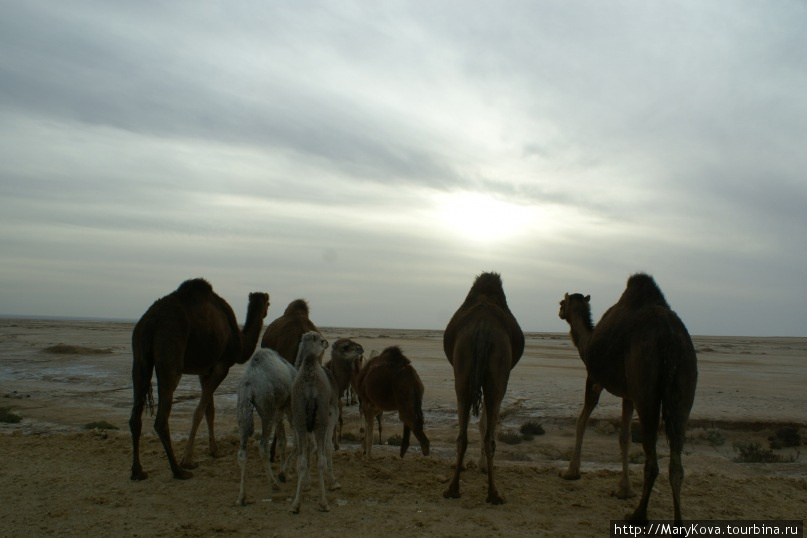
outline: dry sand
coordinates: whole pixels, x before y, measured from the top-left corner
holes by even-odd
[[[567,464],[574,438],[574,421],[581,406],[585,371],[566,334],[528,333],[525,355],[513,371],[504,405],[502,429],[517,430],[526,420],[542,423],[547,434],[514,445],[498,442],[496,458],[497,483],[508,503],[498,507],[485,504],[486,477],[472,468],[463,474],[461,500],[442,499],[455,456],[456,418],[452,371],[442,352],[440,331],[324,329],[329,339],[348,335],[370,351],[398,344],[418,369],[425,386],[426,432],[432,443],[432,456],[422,457],[416,439],[403,461],[394,446],[374,446],[372,462],[363,461],[356,443],[345,439],[333,462],[342,489],[329,493],[330,513],[317,511],[315,490],[305,496],[300,515],[289,514],[293,484],[271,492],[262,470],[255,441],[250,444],[246,507],[234,506],[240,478],[236,457],[235,389],[245,366],[236,365],[217,392],[217,433],[224,456],[215,460],[208,455],[204,425],[197,439],[196,458],[200,465],[190,481],[173,480],[159,441],[149,426],[153,419],[145,415],[142,460],[150,479],[140,482],[130,481],[131,451],[128,420],[131,404],[131,323],[1,319],[0,324],[0,404],[23,418],[18,424],[0,423],[0,519],[4,535],[215,536],[219,535],[320,536],[389,535],[414,536],[602,536],[609,532],[609,522],[633,510],[638,499],[620,500],[609,494],[617,485],[620,467],[617,434],[620,400],[604,394],[590,422],[583,450],[583,476],[578,482],[563,481],[557,475]],[[737,463],[736,442],[755,442],[767,450],[774,431],[788,425],[807,435],[805,404],[807,338],[695,337],[700,377],[684,455],[683,511],[685,519],[802,519],[807,512],[807,455],[795,447],[775,450],[787,463]],[[171,419],[175,451],[181,454],[199,392],[196,378],[186,375],[177,390]],[[666,469],[668,449],[663,437],[659,444],[661,472],[650,503],[650,518],[671,519],[672,507]],[[633,445],[631,473],[635,491],[641,489],[641,448]],[[358,437],[357,407],[345,408],[345,432]],[[384,416],[384,439],[402,431],[396,416]],[[475,463],[480,451],[475,423],[467,460]],[[85,430],[85,424],[104,420],[120,430]],[[60,354],[44,351],[61,344]]]

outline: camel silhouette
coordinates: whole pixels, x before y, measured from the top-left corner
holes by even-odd
[[[697,359],[693,344],[685,326],[671,309],[652,277],[641,273],[629,277],[626,289],[617,303],[609,308],[595,328],[591,322],[590,295],[566,294],[560,305],[559,317],[569,322],[572,339],[587,370],[584,406],[577,423],[574,452],[567,471],[560,475],[566,479],[578,479],[583,436],[589,416],[598,402],[602,389],[622,398],[622,426],[619,439],[621,449],[623,473],[616,495],[621,498],[633,497],[628,472],[628,454],[630,446],[630,429],[634,408],[638,414],[642,431],[642,443],[645,456],[644,477],[641,500],[633,513],[625,517],[631,521],[646,522],[648,502],[658,471],[656,445],[660,414],[663,418],[670,449],[669,475],[672,488],[675,520],[681,522],[680,490],[684,475],[681,459],[687,421],[693,403],[697,379]]]
[[[194,279],[183,282],[177,290],[153,303],[135,326],[132,337],[133,362],[132,371],[134,401],[130,421],[133,449],[132,480],[142,480],[148,478],[140,463],[139,450],[143,409],[147,402],[153,410],[153,401],[151,381],[152,373],[156,371],[158,386],[158,407],[154,427],[163,445],[174,477],[178,479],[192,478],[192,473],[182,468],[196,468],[193,461],[194,439],[203,414],[207,421],[210,451],[213,456],[218,456],[214,431],[215,412],[213,395],[233,364],[246,362],[255,349],[269,305],[269,294],[260,292],[250,293],[247,316],[243,329],[239,329],[233,310],[212,288],[205,279]],[[173,394],[183,373],[199,375],[202,391],[199,403],[194,413],[190,432],[181,466],[177,463],[172,447],[168,421],[171,409]]]
[[[503,504],[505,500],[495,487],[493,463],[495,447],[495,432],[502,400],[506,390],[511,369],[517,364],[524,351],[524,334],[508,307],[500,275],[496,273],[482,273],[476,279],[463,303],[451,319],[444,333],[444,351],[454,371],[459,423],[456,467],[452,481],[443,494],[446,498],[460,498],[459,479],[468,442],[467,430],[470,410],[477,417],[484,397],[484,413],[480,419],[480,435],[483,440],[482,449],[484,463],[488,476],[488,491],[486,501],[493,504]]]

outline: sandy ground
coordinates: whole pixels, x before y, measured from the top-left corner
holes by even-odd
[[[461,500],[443,500],[455,457],[456,419],[452,371],[442,352],[442,337],[439,331],[324,329],[330,340],[346,335],[361,343],[367,352],[398,344],[418,369],[425,386],[424,411],[433,454],[423,458],[416,440],[402,461],[395,446],[375,445],[371,462],[364,461],[358,447],[359,425],[356,406],[345,408],[346,437],[333,462],[341,488],[328,494],[331,512],[318,512],[316,488],[305,495],[300,515],[289,514],[293,483],[272,492],[263,473],[255,441],[250,444],[246,507],[235,506],[240,477],[236,456],[235,389],[245,366],[235,366],[217,393],[217,435],[223,458],[209,457],[204,426],[195,444],[199,467],[190,481],[173,480],[159,441],[149,427],[153,420],[145,415],[142,460],[150,479],[142,482],[130,481],[131,447],[127,424],[131,405],[131,323],[23,320],[0,319],[0,404],[23,418],[18,424],[0,423],[0,519],[4,535],[216,536],[220,535],[319,536],[375,535],[426,536],[602,536],[609,532],[609,522],[633,510],[637,499],[621,500],[610,495],[619,480],[618,421],[621,401],[605,394],[590,423],[583,449],[583,477],[577,481],[563,481],[557,475],[567,464],[574,438],[574,420],[581,407],[584,369],[566,334],[528,333],[526,353],[511,375],[501,428],[515,431],[528,420],[541,423],[547,433],[517,444],[497,443],[496,480],[508,503],[495,507],[485,503],[486,477],[473,467],[463,474]],[[700,378],[684,456],[683,510],[685,519],[803,519],[807,511],[807,454],[798,447],[773,450],[786,461],[777,463],[738,463],[736,443],[753,442],[768,450],[770,437],[781,427],[796,427],[803,438],[807,435],[805,408],[807,338],[696,337]],[[196,378],[186,375],[177,391],[171,421],[176,453],[182,453],[199,392]],[[650,502],[650,518],[671,519],[672,505],[666,470],[668,454],[665,440],[659,443],[661,473]],[[641,448],[635,444],[631,450],[632,485],[639,492],[642,480]],[[385,414],[383,440],[402,431],[396,416]],[[478,432],[472,429],[468,461],[475,462],[479,454]],[[85,424],[104,420],[120,430],[86,430]],[[67,353],[50,353],[45,349],[61,344]]]

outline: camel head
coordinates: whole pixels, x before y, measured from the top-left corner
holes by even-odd
[[[341,338],[334,342],[331,353],[332,360],[353,361],[361,358],[363,354],[363,347],[359,344],[348,338]]]
[[[251,292],[248,297],[248,309],[249,313],[253,313],[259,317],[262,320],[267,316],[270,303],[270,297],[268,293],[258,292]]]
[[[328,341],[319,333],[315,331],[311,331],[304,334],[301,339],[300,346],[300,353],[304,356],[314,355],[318,357],[321,363],[321,357],[324,352],[329,346]]]
[[[576,293],[571,295],[568,292],[560,302],[559,318],[570,322],[575,311],[580,309],[581,305],[585,307],[585,311],[589,313],[587,317],[590,317],[590,308],[589,304],[590,300],[590,295],[583,296],[582,294]]]

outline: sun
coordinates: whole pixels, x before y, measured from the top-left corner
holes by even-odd
[[[520,205],[501,200],[485,194],[464,192],[440,195],[436,202],[437,217],[444,227],[449,228],[455,233],[469,240],[485,243],[511,238],[524,232],[533,219],[533,213],[530,207]]]

